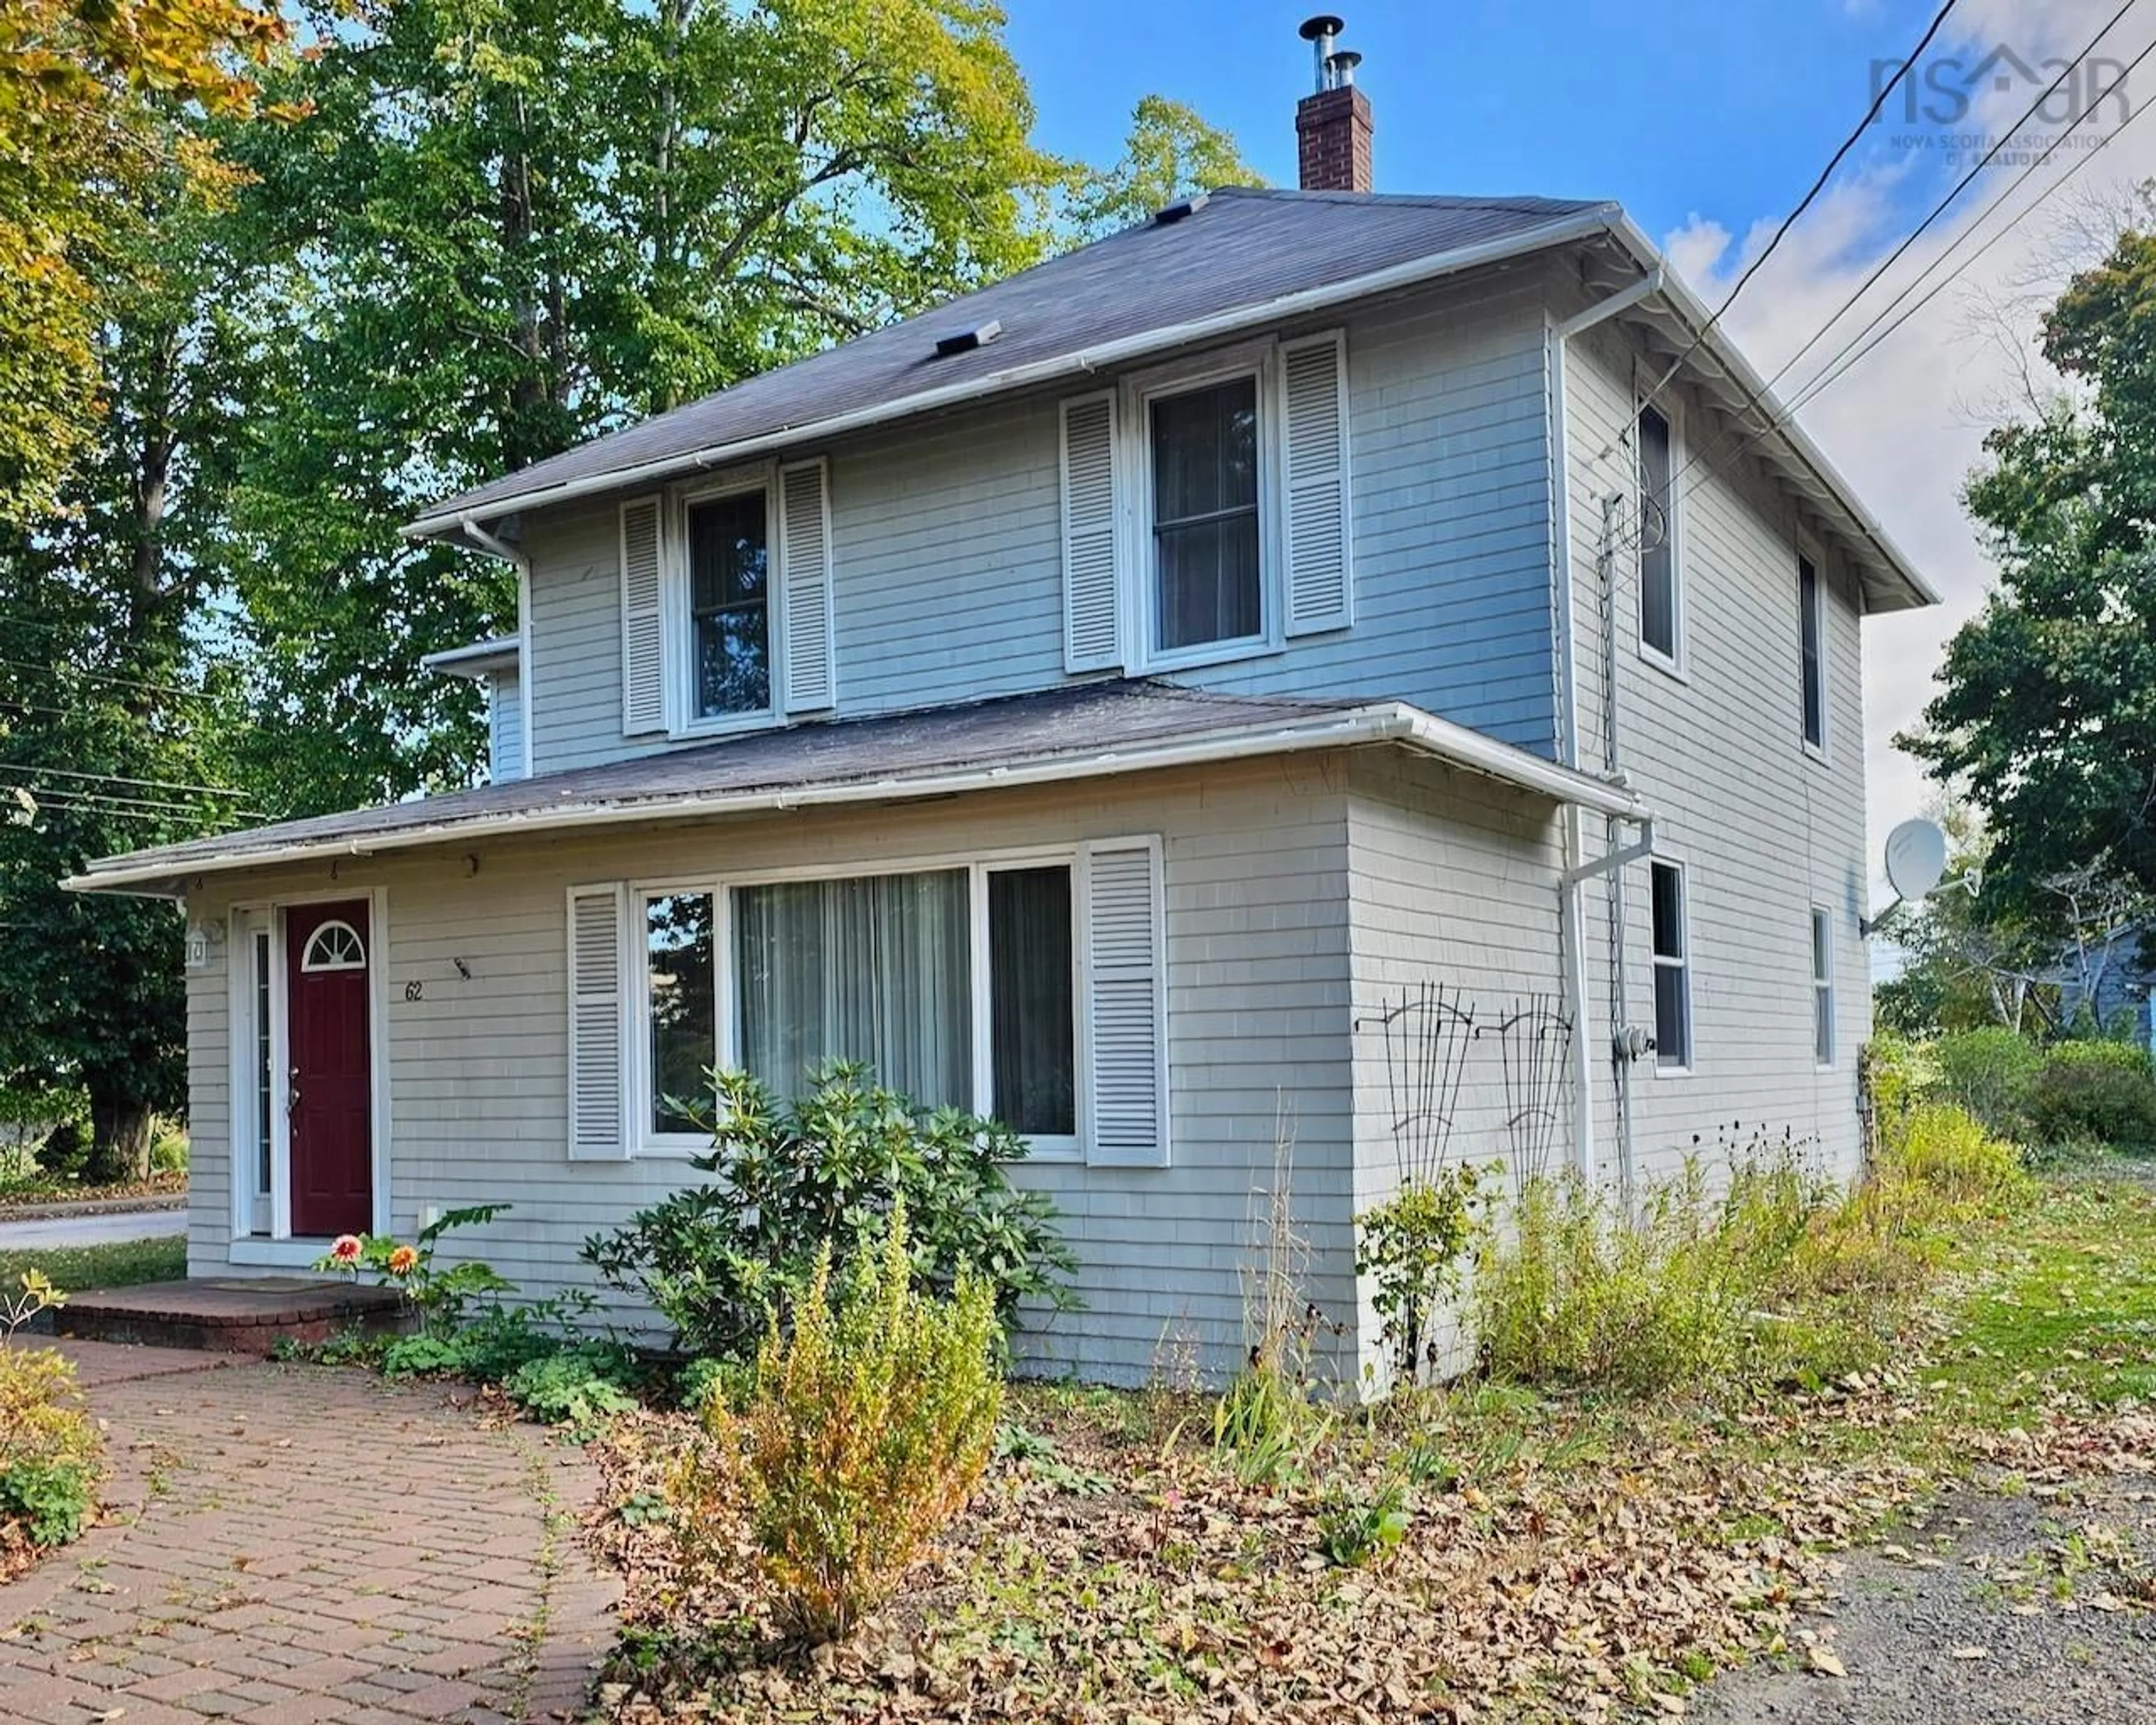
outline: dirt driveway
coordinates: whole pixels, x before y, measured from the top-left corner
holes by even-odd
[[[1692,1717],[1717,1725],[2147,1725],[2156,1717],[2156,1617],[2148,1609],[2156,1565],[2156,1477],[2135,1474],[2018,1489],[2009,1481],[2007,1495],[1953,1494],[1915,1525],[1850,1557],[1826,1609],[1799,1620],[1815,1643],[1793,1639],[1788,1670],[1760,1669],[1717,1681],[1699,1698]]]
[[[465,1405],[469,1390],[386,1384],[365,1373],[69,1342],[107,1437],[111,1468],[106,1522],[14,1584],[0,1587],[0,1717],[36,1725],[198,1725],[212,1717],[280,1725],[413,1725],[416,1720],[502,1725],[576,1716],[593,1662],[611,1640],[617,1586],[586,1561],[572,1522],[592,1483],[582,1459],[525,1428],[489,1429]]]

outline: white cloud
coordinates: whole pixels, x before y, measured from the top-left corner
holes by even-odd
[[[2128,129],[2033,214],[2039,197],[2071,169],[2083,152],[2064,146],[2018,187],[1994,215],[1983,214],[2022,170],[2010,148],[1964,194],[1968,207],[1941,219],[1778,388],[1786,398],[1935,259],[1943,272],[1996,231],[2005,237],[1801,414],[1802,422],[1945,600],[1939,608],[1871,619],[1865,630],[1870,819],[1874,851],[1893,822],[1922,811],[1934,793],[1916,763],[1891,747],[1892,734],[1913,724],[1933,691],[1945,640],[1978,609],[1994,577],[1958,504],[1961,486],[1981,454],[1981,413],[2020,396],[2024,379],[2015,357],[1972,327],[1979,303],[2019,295],[2064,246],[2058,213],[2121,198],[2124,187],[2156,173],[2156,122]],[[1730,311],[1726,326],[1766,374],[1779,370],[1969,164],[1943,171],[1933,151],[1893,145],[1907,127],[1886,124],[1871,166],[1841,177],[1784,240]],[[2028,62],[2076,54],[2115,8],[2102,0],[1993,0],[1967,7],[1957,52],[2007,44]],[[1780,216],[1755,221],[1741,248],[1722,222],[1695,214],[1666,241],[1673,262],[1710,304],[1718,304]],[[2036,92],[2019,84],[1986,97],[1953,133],[1997,132],[2015,120]],[[2151,28],[2132,15],[2099,53],[2121,64],[2147,44]],[[2156,56],[2126,86],[2136,105],[2156,105]]]

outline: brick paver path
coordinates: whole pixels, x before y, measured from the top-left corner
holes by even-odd
[[[413,1725],[416,1720],[493,1725],[578,1717],[593,1663],[609,1640],[616,1588],[586,1560],[572,1522],[592,1486],[587,1465],[530,1428],[486,1429],[454,1389],[387,1384],[364,1373],[69,1342],[108,1438],[105,1523],[13,1584],[0,1586],[0,1720],[44,1725],[201,1725],[208,1718],[287,1725]]]

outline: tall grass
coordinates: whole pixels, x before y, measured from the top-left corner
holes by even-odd
[[[1630,1216],[1613,1194],[1569,1176],[1528,1183],[1477,1266],[1471,1309],[1484,1369],[1502,1379],[1650,1394],[1685,1384],[1712,1389],[1819,1382],[1872,1365],[1886,1354],[1944,1258],[1945,1230],[1956,1221],[2005,1207],[2026,1188],[2017,1153],[1958,1109],[1915,1108],[1886,1137],[1878,1165],[1866,1181],[1846,1191],[1789,1149],[1739,1155],[1717,1183],[1697,1160],[1647,1191]]]

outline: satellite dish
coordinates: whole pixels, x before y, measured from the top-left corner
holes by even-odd
[[[1885,848],[1885,866],[1888,880],[1901,900],[1919,901],[1935,890],[1944,875],[1947,861],[1947,840],[1940,827],[1928,819],[1912,819],[1897,824],[1888,835]]]

